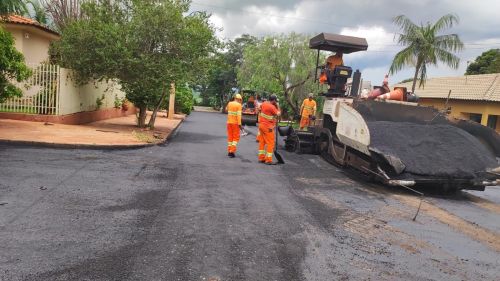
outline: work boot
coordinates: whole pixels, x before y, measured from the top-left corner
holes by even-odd
[[[228,155],[230,158],[234,158],[235,157],[235,153],[231,153],[233,152],[229,153]]]
[[[259,163],[265,164],[265,160],[258,160]]]
[[[265,162],[266,165],[276,165],[279,163],[275,162]]]

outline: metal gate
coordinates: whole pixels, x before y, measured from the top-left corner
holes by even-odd
[[[0,112],[24,113],[28,114],[59,115],[60,75],[60,69],[59,65],[41,64],[34,66],[32,66],[33,74],[26,82],[16,84],[23,92],[23,96],[19,98],[11,98],[0,104]]]

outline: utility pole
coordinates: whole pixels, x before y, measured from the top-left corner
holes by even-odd
[[[168,111],[168,119],[172,119],[174,118],[175,108],[175,84],[173,81],[170,86],[171,86],[170,89],[169,106]]]

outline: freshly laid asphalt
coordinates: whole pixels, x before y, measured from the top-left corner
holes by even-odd
[[[226,157],[225,114],[196,112],[187,118],[171,141],[165,145],[133,150],[73,150],[6,145],[0,146],[0,280],[288,280],[500,280],[500,226],[499,189],[494,187],[483,193],[462,193],[451,198],[433,197],[427,198],[416,221],[412,221],[418,197],[400,191],[366,183],[361,179],[327,163],[316,155],[301,155],[283,152],[286,165],[268,166],[257,163],[255,136],[251,134],[242,138],[236,159]]]

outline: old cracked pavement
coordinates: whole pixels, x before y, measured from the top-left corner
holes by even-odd
[[[454,198],[428,198],[416,222],[411,221],[419,198],[403,192],[368,184],[330,165],[317,156],[284,153],[286,165],[270,167],[257,163],[255,135],[242,137],[237,157],[230,160],[226,155],[225,114],[195,112],[187,119],[171,142],[166,145],[135,150],[79,150],[0,146],[0,280],[313,280],[497,280],[500,275],[499,204],[465,192]],[[498,190],[490,194],[499,201]]]

